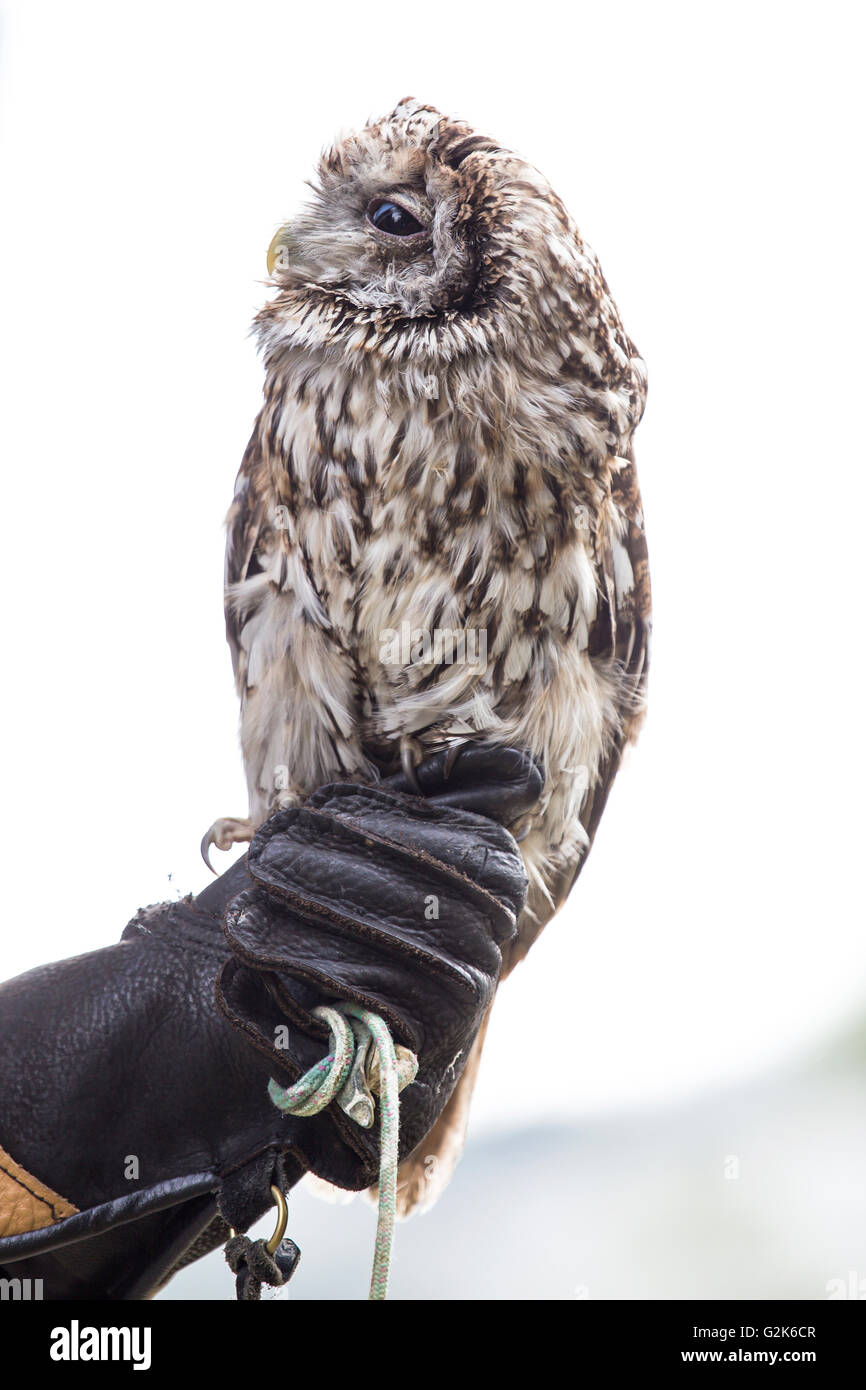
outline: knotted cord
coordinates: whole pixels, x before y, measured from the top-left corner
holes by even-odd
[[[374,1091],[380,1096],[380,1150],[377,1228],[369,1300],[386,1299],[396,1212],[397,1174],[399,1158],[399,1091],[414,1080],[419,1066],[415,1054],[393,1042],[389,1027],[380,1016],[350,1001],[333,1005],[314,1008],[313,1015],[327,1023],[331,1031],[331,1052],[307,1071],[292,1087],[284,1088],[271,1078],[268,1089],[271,1100],[284,1113],[303,1117],[318,1114],[335,1100],[357,1124],[370,1129],[375,1119]]]

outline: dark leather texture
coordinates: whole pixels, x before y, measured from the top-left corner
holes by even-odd
[[[18,1162],[81,1210],[50,1228],[0,1240],[0,1266],[45,1280],[45,1298],[138,1298],[154,1287],[219,1210],[241,1230],[268,1208],[270,1180],[290,1187],[307,1168],[342,1186],[359,1190],[377,1177],[377,1130],[363,1131],[334,1106],[314,1118],[284,1117],[267,1097],[268,1078],[293,1079],[327,1052],[327,1029],[309,1015],[315,1004],[349,998],[374,1008],[390,1022],[396,1039],[419,1052],[419,1076],[401,1097],[401,1153],[421,1142],[446,1102],[469,1047],[495,989],[502,945],[513,932],[526,887],[515,842],[498,821],[512,822],[537,800],[542,774],[526,755],[511,749],[467,748],[447,779],[442,758],[428,760],[417,772],[426,798],[414,796],[400,776],[371,788],[346,783],[320,789],[302,809],[280,812],[262,827],[246,856],[195,898],[140,911],[114,946],[37,969],[0,987],[0,1051],[3,1087],[0,1142]],[[274,1046],[277,1026],[288,1025],[288,1048]],[[432,894],[438,901],[438,918],[424,914]]]

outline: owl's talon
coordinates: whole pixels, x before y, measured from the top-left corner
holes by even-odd
[[[400,742],[400,754],[403,773],[410,785],[417,795],[424,795],[418,779],[416,770],[417,762],[421,762],[423,754],[419,744],[409,736],[404,736]]]
[[[448,781],[458,760],[461,753],[465,747],[465,743],[455,743],[448,748],[445,755],[443,763],[443,780]]]
[[[533,815],[528,813],[520,817],[510,828],[510,832],[516,843],[520,844],[528,837],[533,827]]]
[[[200,846],[200,852],[205,863],[211,873],[218,877],[217,871],[211,863],[209,857],[210,846],[215,842],[211,830],[208,830],[202,839]]]
[[[203,860],[212,873],[216,876],[218,872],[211,863],[209,856],[210,846],[215,845],[220,851],[226,851],[235,843],[247,842],[252,839],[255,828],[250,820],[225,818],[216,821],[205,834],[201,842],[200,849]]]

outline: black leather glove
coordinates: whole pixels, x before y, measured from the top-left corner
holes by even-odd
[[[226,931],[235,959],[224,968],[217,989],[222,1010],[268,1060],[274,1076],[294,1080],[327,1052],[328,1028],[310,1015],[321,1002],[352,1000],[383,1016],[396,1040],[417,1053],[420,1071],[401,1102],[400,1157],[410,1153],[431,1129],[455,1085],[496,986],[501,965],[500,947],[513,936],[527,890],[522,864],[510,835],[488,817],[380,787],[339,784],[319,790],[303,807],[274,815],[254,838],[247,866],[254,885],[229,904]],[[292,1145],[306,1167],[339,1186],[361,1190],[377,1180],[378,1131],[364,1131],[333,1104],[322,1115],[289,1123]],[[288,1050],[274,1045],[287,1018],[294,1022]],[[473,772],[467,755],[461,775]]]
[[[195,899],[144,910],[133,920],[119,945],[31,972],[0,988],[0,1035],[4,1088],[0,1119],[0,1193],[19,1190],[23,1174],[35,1179],[24,1206],[0,1202],[0,1234],[5,1211],[16,1225],[0,1243],[0,1266],[21,1277],[44,1278],[44,1298],[143,1298],[180,1266],[224,1240],[228,1223],[243,1231],[270,1207],[272,1182],[287,1190],[308,1168],[343,1187],[365,1188],[377,1175],[377,1131],[363,1131],[335,1106],[313,1118],[283,1117],[266,1093],[270,1076],[290,1081],[327,1051],[327,1031],[310,1014],[316,1004],[349,998],[375,1009],[419,1056],[419,1077],[401,1096],[402,1153],[420,1143],[447,1100],[496,984],[502,944],[511,936],[526,887],[514,840],[495,821],[512,823],[536,802],[542,777],[528,756],[510,749],[468,748],[447,780],[441,757],[417,769],[426,801],[412,795],[400,777],[372,789],[346,784],[323,788],[302,809],[279,813],[261,829],[248,855]],[[275,1048],[276,1028],[287,1025],[288,1047]]]

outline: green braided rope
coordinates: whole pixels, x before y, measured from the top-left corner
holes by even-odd
[[[399,1097],[397,1061],[393,1040],[388,1026],[379,1016],[350,1003],[340,1006],[345,1012],[366,1024],[373,1036],[378,1051],[380,1072],[380,1159],[377,1228],[369,1300],[386,1300],[396,1212],[399,1129]]]
[[[369,1300],[386,1300],[396,1213],[397,1173],[399,1158],[399,1089],[413,1080],[417,1069],[417,1058],[402,1048],[403,1067],[399,1067],[396,1049],[388,1026],[380,1016],[351,1002],[343,1002],[333,1007],[319,1006],[312,1013],[329,1024],[333,1050],[311,1068],[292,1087],[284,1088],[271,1078],[268,1089],[271,1100],[284,1113],[303,1117],[318,1114],[337,1098],[349,1078],[358,1040],[346,1017],[356,1019],[369,1030],[379,1061],[380,1154],[377,1228]]]

